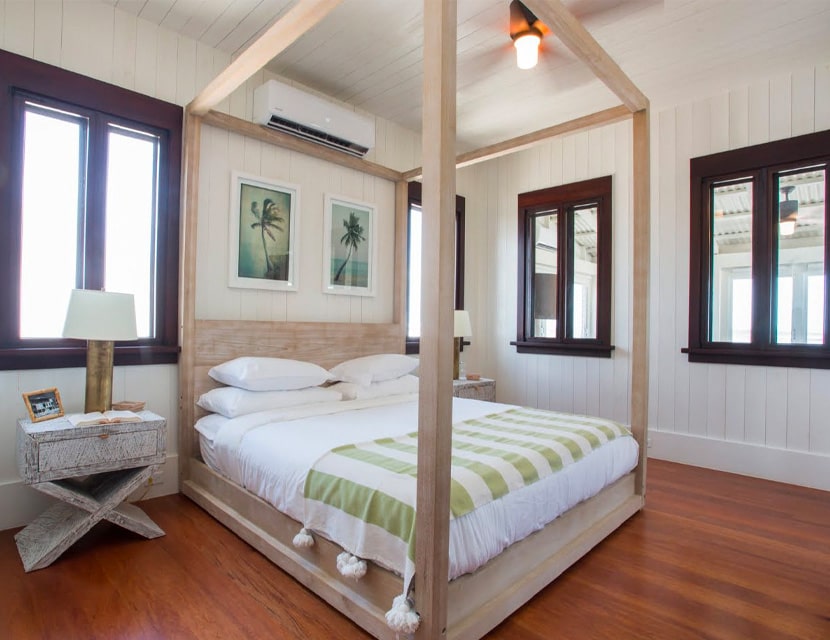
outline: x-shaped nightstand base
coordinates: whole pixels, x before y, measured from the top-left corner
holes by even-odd
[[[102,519],[106,520],[147,538],[163,537],[164,533],[137,505],[121,504],[128,496],[152,476],[158,466],[147,466],[101,474],[91,477],[88,482],[80,484],[65,480],[32,484],[35,489],[63,501],[52,506],[15,536],[16,543],[26,572],[47,567]]]

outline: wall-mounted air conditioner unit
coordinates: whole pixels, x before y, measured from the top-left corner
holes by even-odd
[[[340,106],[276,80],[270,80],[254,90],[254,107],[253,112],[254,122],[345,152],[361,158],[375,145],[375,128],[372,120]]]

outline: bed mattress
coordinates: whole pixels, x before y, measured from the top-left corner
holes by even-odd
[[[384,398],[324,403],[318,405],[262,412],[231,419],[214,416],[198,425],[203,460],[213,469],[255,494],[300,523],[305,521],[304,483],[312,465],[334,447],[417,432],[417,394]],[[633,437],[624,436],[612,440],[561,470],[450,521],[449,579],[474,571],[513,543],[540,529],[573,506],[595,495],[636,467],[639,447]],[[453,423],[457,423],[512,409],[517,406],[460,398],[453,398]],[[371,560],[399,574],[403,572],[400,557],[387,557],[382,551],[355,549],[360,544],[346,532],[335,542],[349,552]],[[586,418],[602,424],[602,418]]]

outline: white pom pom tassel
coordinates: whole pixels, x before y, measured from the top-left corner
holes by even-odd
[[[311,548],[314,544],[314,540],[312,536],[306,528],[302,528],[298,534],[293,538],[293,545],[298,548]]]
[[[358,580],[366,574],[367,568],[366,562],[346,552],[342,552],[337,557],[337,569],[343,576]]]
[[[418,629],[420,621],[419,615],[413,610],[411,602],[407,598],[405,594],[394,597],[393,606],[385,615],[388,627],[393,630],[399,633],[412,634]]]

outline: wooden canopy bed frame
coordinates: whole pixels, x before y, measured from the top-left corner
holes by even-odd
[[[346,359],[374,353],[403,352],[407,181],[423,175],[424,281],[439,284],[422,292],[423,323],[420,357],[419,436],[415,598],[421,621],[416,638],[481,638],[644,506],[647,414],[647,313],[649,237],[649,180],[648,101],[559,0],[525,0],[525,4],[621,99],[622,105],[467,154],[454,157],[456,5],[452,0],[424,0],[424,71],[423,166],[404,173],[333,151],[211,110],[219,102],[338,5],[341,0],[298,0],[295,6],[223,71],[189,104],[186,112],[182,252],[182,355],[180,361],[179,463],[181,491],[313,592],[378,638],[396,637],[383,618],[394,597],[401,593],[401,578],[375,565],[359,583],[342,577],[334,568],[339,547],[319,537],[313,549],[296,549],[291,542],[301,525],[201,462],[195,424],[195,398],[215,384],[207,375],[209,367],[235,357],[254,354],[300,359],[330,367]],[[448,582],[449,500],[452,371],[453,219],[438,212],[454,210],[456,167],[496,157],[562,134],[629,118],[633,121],[633,279],[630,425],[641,450],[637,469],[512,547],[473,573]],[[195,282],[200,138],[202,124],[226,129],[392,181],[396,183],[395,284],[393,323],[368,324],[202,320],[195,318]]]

